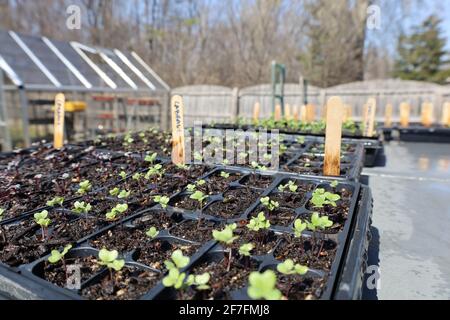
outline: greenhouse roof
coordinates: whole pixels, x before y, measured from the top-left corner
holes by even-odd
[[[168,91],[170,87],[134,52],[121,51],[117,49],[108,49],[88,46],[77,42],[68,42],[51,40],[45,37],[28,36],[11,31],[0,30],[0,67],[14,86],[23,86],[27,89],[46,90],[52,89],[85,91],[89,90],[138,91]]]

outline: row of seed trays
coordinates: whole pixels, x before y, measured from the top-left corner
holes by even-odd
[[[0,156],[0,292],[6,292],[14,298],[115,300],[136,299],[213,299],[222,300],[245,299],[352,299],[360,297],[372,202],[370,190],[357,182],[363,160],[360,144],[342,144],[345,169],[339,177],[323,177],[318,169],[323,165],[323,143],[286,136],[282,143],[279,171],[267,170],[264,164],[232,165],[225,162],[212,165],[201,163],[201,154],[194,154],[186,165],[175,165],[170,161],[171,134],[152,129],[143,132],[103,137],[75,145],[67,145],[58,150],[46,143]],[[207,140],[203,142],[205,148],[212,142]]]
[[[229,129],[254,130],[277,130],[283,134],[298,136],[304,136],[310,140],[316,137],[323,139],[325,132],[326,124],[324,120],[306,122],[293,119],[286,120],[286,119],[275,120],[273,116],[267,119],[252,120],[240,119],[235,123],[215,123],[204,125],[204,128]],[[379,129],[372,137],[364,136],[362,124],[351,119],[348,119],[342,123],[342,132],[343,142],[357,142],[363,144],[365,152],[365,160],[364,165],[368,167],[372,167],[376,165],[377,158],[383,151],[382,137],[379,133]]]

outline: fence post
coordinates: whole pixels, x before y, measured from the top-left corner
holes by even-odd
[[[231,119],[233,123],[237,121],[239,113],[239,88],[235,87],[236,88],[233,88],[231,95]]]

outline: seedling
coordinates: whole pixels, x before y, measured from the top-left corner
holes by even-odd
[[[119,194],[118,193],[118,198],[121,199],[125,199],[129,197],[131,193],[131,191],[121,190]]]
[[[128,204],[124,203],[125,204],[118,204],[110,211],[106,213],[106,218],[109,220],[114,220],[120,215],[127,211],[128,207]]]
[[[264,212],[259,212],[257,216],[252,218],[247,225],[247,228],[251,230],[256,232],[260,230],[261,229],[268,229],[270,226],[270,221],[265,218]]]
[[[92,186],[89,180],[85,180],[79,183],[79,188],[77,192],[78,194],[83,195],[87,194],[90,190],[91,190]]]
[[[183,255],[182,251],[179,249],[174,251],[171,255],[171,260],[166,260],[164,263],[166,267],[168,270],[175,269],[181,269],[185,267],[189,264],[190,260],[190,258],[186,256]]]
[[[305,137],[303,136],[299,136],[298,138],[297,136],[296,142],[300,144],[304,144],[305,142]]]
[[[57,205],[62,206],[62,205],[64,201],[64,197],[55,196],[54,198],[48,201],[47,201],[46,205],[52,207],[56,206]]]
[[[158,237],[159,231],[154,227],[150,227],[148,231],[147,229],[146,235],[152,239],[154,239],[157,235]]]
[[[76,201],[72,210],[75,213],[79,214],[83,214],[87,215],[88,213],[92,208],[91,204],[84,202]]]
[[[121,259],[117,259],[118,257],[118,252],[119,251],[115,250],[110,251],[104,248],[99,251],[99,259],[98,264],[105,266],[109,269],[111,282],[112,280],[113,282],[112,270],[119,271],[123,268],[125,264],[125,260]]]
[[[303,223],[301,219],[296,219],[294,222],[294,231],[295,237],[300,237],[302,233],[306,228],[307,226],[307,222]]]
[[[336,203],[340,198],[339,194],[334,194],[330,192],[326,191],[322,188],[318,188],[313,192],[311,202],[314,206],[315,207],[322,207],[325,205],[331,205],[336,208]]]
[[[298,264],[294,264],[293,260],[292,259],[288,259],[283,262],[284,263],[279,263],[277,266],[277,271],[283,274],[287,275],[296,274],[300,275],[304,275],[309,271],[308,267]]]
[[[201,162],[203,160],[203,156],[197,151],[198,152],[194,152],[194,160]]]
[[[251,255],[250,251],[251,252],[254,248],[254,245],[251,243],[246,243],[242,245],[241,245],[239,249],[239,254],[243,256],[247,256],[247,257]]]
[[[119,174],[119,176],[123,179],[125,179],[127,175],[128,174],[124,171],[121,171]]]
[[[196,183],[197,186],[201,186],[205,184],[207,182],[205,180],[201,179],[202,180],[198,180]]]
[[[118,196],[118,195],[120,191],[121,190],[117,187],[114,188],[109,191],[109,194],[114,197]]]
[[[331,182],[330,185],[330,186],[334,188],[338,186],[338,182],[339,181],[335,180]]]
[[[191,196],[190,194],[190,199],[192,199],[198,201],[200,206],[200,212],[202,209],[204,200],[208,197],[201,191],[197,190]]]
[[[322,229],[322,230],[332,226],[333,224],[333,222],[329,220],[327,216],[324,216],[320,217],[318,212],[314,212],[311,217],[311,221],[307,223],[307,227],[312,231],[316,231],[318,229]]]
[[[271,200],[269,197],[264,197],[260,199],[260,200],[263,206],[265,206],[269,211],[273,211],[277,208],[279,207],[279,203],[276,201]]]
[[[136,181],[138,181],[142,178],[143,174],[141,173],[135,173],[134,175],[133,173],[132,179]]]
[[[234,231],[237,227],[236,223],[232,223],[234,224],[227,225],[222,231],[214,230],[213,230],[212,234],[214,239],[219,242],[227,246],[231,245],[234,241],[235,240],[239,238],[239,237],[234,235],[233,233]],[[229,247],[228,252],[229,254],[227,267],[227,271],[229,271],[231,266],[232,255],[232,251],[231,247]]]
[[[166,208],[168,203],[170,199],[170,198],[166,196],[162,196],[158,195],[154,197],[154,201],[155,203],[159,203],[164,210]]]
[[[210,279],[210,274],[206,272],[205,273],[198,275],[189,275],[186,281],[186,286],[195,286],[197,290],[207,290],[211,288],[209,287],[208,283]]]
[[[42,239],[44,242],[46,233],[46,229],[50,224],[52,219],[48,218],[48,214],[49,214],[47,210],[43,210],[43,211],[35,213],[34,215],[34,219],[37,224],[41,226],[42,234]]]
[[[262,273],[256,272],[252,272],[249,277],[249,286],[247,292],[250,298],[257,300],[261,299],[270,300],[280,300],[282,296],[281,292],[276,288],[276,283],[277,281],[275,272],[271,270],[267,270]]]
[[[194,192],[196,188],[196,185],[194,184],[188,184],[187,187],[188,192]]]
[[[155,176],[160,177],[164,174],[164,170],[162,170],[162,166],[161,164],[157,164],[155,165],[150,167],[145,176],[145,179],[149,180],[153,177]]]
[[[177,268],[171,268],[168,273],[166,277],[164,277],[162,282],[165,287],[173,287],[178,290],[182,288],[186,275],[184,272],[180,272]]]
[[[298,187],[295,183],[295,182],[290,180],[287,184],[283,185],[280,185],[278,188],[279,191],[283,192],[287,189],[289,189],[290,192],[296,192],[298,188]]]
[[[48,261],[52,264],[54,264],[60,261],[63,263],[65,269],[65,263],[64,259],[65,255],[69,252],[72,247],[72,245],[70,244],[66,246],[65,246],[61,253],[57,250],[52,250],[51,253],[50,258],[49,256]]]
[[[144,159],[145,162],[148,162],[153,165],[154,161],[156,160],[157,154],[158,153],[154,153],[151,155],[146,155]]]
[[[180,164],[176,164],[176,167],[181,170],[188,170],[189,167],[185,164],[179,163]]]

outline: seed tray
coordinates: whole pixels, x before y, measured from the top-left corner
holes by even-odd
[[[314,188],[321,187],[330,188],[330,179],[301,176],[293,174],[256,173],[246,169],[226,168],[218,167],[201,176],[200,180],[210,181],[214,184],[213,176],[219,171],[225,170],[231,174],[240,174],[237,180],[228,182],[228,189],[234,190],[245,188],[260,192],[255,200],[245,208],[242,208],[242,213],[232,218],[204,214],[195,209],[189,210],[176,207],[179,197],[185,194],[186,190],[178,191],[170,197],[169,207],[162,212],[176,224],[165,227],[154,241],[162,241],[172,247],[173,243],[191,245],[197,241],[172,235],[180,225],[191,223],[201,218],[210,223],[219,225],[236,221],[242,230],[248,220],[259,206],[261,197],[278,193],[277,186],[291,179],[301,186],[308,185],[312,187],[303,194],[305,200],[294,209],[290,209],[294,217],[305,217],[312,212],[307,204]],[[25,294],[35,298],[56,299],[66,298],[73,299],[81,299],[80,291],[60,288],[39,278],[49,250],[73,242],[76,248],[69,252],[75,259],[82,259],[88,255],[95,257],[97,253],[95,246],[106,242],[96,243],[97,239],[112,232],[132,232],[141,221],[142,217],[157,210],[162,211],[160,205],[153,204],[145,208],[138,208],[117,222],[105,224],[103,220],[89,235],[76,239],[69,239],[42,249],[38,256],[23,264],[11,266],[0,263],[0,279],[15,279],[17,280],[1,282],[2,291],[17,292],[19,297]],[[345,250],[353,219],[358,210],[357,203],[361,188],[358,183],[338,179],[340,184],[336,187],[344,198],[340,201],[347,203],[348,212],[344,210],[343,219],[339,220],[339,216],[331,209],[329,218],[335,222],[330,234],[317,233],[317,239],[327,239],[336,243],[336,256],[332,264],[325,286],[326,290],[317,297],[324,298],[331,298]],[[161,284],[157,282],[163,277],[164,270],[159,270],[157,265],[144,265],[138,261],[143,248],[124,248],[121,253],[126,260],[127,269],[117,276],[132,281],[135,292],[130,293],[132,298],[152,299],[162,297]],[[99,283],[108,276],[107,270],[97,270],[83,279],[81,293],[86,297],[99,297]],[[190,265],[185,269],[190,270],[207,256],[220,251],[220,246],[206,238],[196,244],[198,248],[192,255]],[[52,219],[58,219],[81,223],[84,218],[75,216],[69,211],[61,209],[51,209]],[[285,237],[292,232],[292,222],[285,226],[271,225],[270,232],[277,237]],[[3,229],[20,224],[30,225],[33,217],[24,215],[11,221],[4,221],[0,224]],[[210,199],[203,209],[204,211],[215,202],[220,201],[228,190],[224,190],[215,194],[209,194]],[[32,227],[29,232],[34,240],[38,239],[40,231]],[[315,276],[325,276],[313,268],[311,274]],[[311,239],[311,232],[304,231],[304,239]],[[116,182],[118,186],[125,184],[127,179]],[[265,264],[258,266],[268,268],[266,259]],[[260,257],[254,256],[254,260],[261,261]],[[136,278],[143,281],[135,284]],[[124,238],[135,239],[125,235]],[[93,194],[82,197],[93,197]],[[283,241],[279,239],[277,246]],[[111,298],[110,296],[100,297]]]
[[[299,141],[297,135],[283,135],[280,144],[286,146],[286,150],[280,150],[279,165],[279,171],[288,172],[292,172],[304,175],[323,176],[324,144],[323,139],[317,138],[306,138]],[[341,167],[341,172],[340,176],[349,180],[358,180],[362,171],[364,155],[364,146],[361,142],[348,140],[343,142],[342,146]],[[246,149],[247,153],[245,160],[240,158],[236,147],[233,151],[234,157],[242,163],[248,163],[242,165],[238,164],[233,166],[251,168],[247,147]],[[191,161],[195,162],[194,155],[192,155]],[[203,146],[205,149],[208,145],[207,141]],[[224,132],[218,132],[219,136]],[[226,158],[225,150],[223,157]]]
[[[425,127],[418,125],[414,125],[406,128],[398,127],[394,128],[399,132],[399,140],[403,141],[414,142],[420,142],[443,143],[450,143],[450,127]]]

